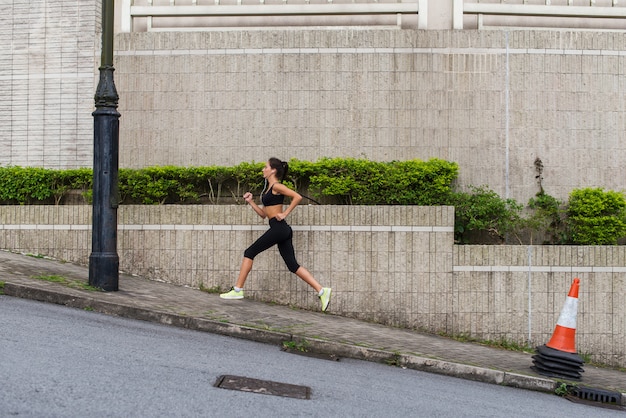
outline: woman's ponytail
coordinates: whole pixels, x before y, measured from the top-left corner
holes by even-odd
[[[283,181],[287,175],[289,168],[288,163],[284,161],[282,162],[283,172],[281,177],[281,181]]]

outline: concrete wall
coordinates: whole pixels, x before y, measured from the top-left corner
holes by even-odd
[[[623,31],[513,30],[512,31],[361,29],[285,29],[131,33],[116,35],[115,77],[120,99],[120,162],[123,167],[154,165],[230,165],[245,161],[262,161],[271,156],[315,160],[321,157],[358,157],[381,160],[436,157],[460,163],[459,185],[487,185],[501,195],[525,203],[539,190],[534,163],[538,157],[544,165],[543,185],[547,193],[565,200],[573,188],[588,187],[622,190],[622,168],[626,155],[626,103],[623,99],[626,82],[626,36]],[[0,102],[0,164],[64,168],[92,166],[93,104],[99,62],[100,2],[40,1],[16,0],[1,7],[0,24],[0,91],[7,100]]]
[[[538,345],[545,344],[551,336],[573,280],[577,276],[581,281],[577,319],[576,348],[582,353],[591,353],[594,360],[609,364],[623,366],[626,362],[626,333],[626,310],[623,303],[626,292],[626,247],[622,246],[454,246],[453,277],[454,311],[451,316],[453,333],[467,333],[491,340],[531,341]]]
[[[92,166],[93,136],[93,120],[91,113],[94,109],[94,96],[97,79],[97,68],[99,64],[101,7],[101,1],[35,0],[13,0],[0,3],[0,122],[0,165],[17,165],[56,168],[70,168]]]
[[[502,196],[512,197],[524,203],[539,190],[534,163],[538,157],[544,165],[543,186],[549,194],[565,199],[574,187],[599,187],[621,190],[622,163],[626,158],[626,103],[623,99],[626,82],[625,34],[605,32],[525,31],[276,30],[215,32],[119,34],[116,39],[116,81],[120,94],[122,166],[235,164],[244,161],[261,161],[271,156],[312,160],[327,156],[358,157],[379,160],[438,157],[460,163],[460,185],[488,185]]]
[[[622,367],[626,366],[626,252],[626,246],[579,247],[561,246],[454,246],[453,241],[453,207],[391,207],[301,206],[291,216],[297,257],[323,284],[334,288],[332,313],[390,325],[498,341],[502,339],[523,344],[542,345],[550,339],[574,277],[581,279],[578,310],[577,347],[579,352],[591,354],[593,360]],[[119,212],[118,251],[121,269],[126,272],[179,285],[229,288],[235,282],[244,249],[268,227],[246,206],[174,206],[121,206]],[[42,254],[87,265],[91,238],[91,207],[86,205],[70,206],[0,206],[0,248],[27,253]],[[314,291],[288,271],[274,248],[258,257],[245,288],[252,298],[314,310],[319,309]]]

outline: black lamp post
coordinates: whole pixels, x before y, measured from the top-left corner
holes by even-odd
[[[89,259],[89,284],[107,291],[117,291],[119,278],[119,258],[117,252],[117,223],[119,144],[119,114],[117,110],[119,98],[115,87],[113,75],[113,40],[114,18],[114,0],[102,0],[102,50],[99,82],[95,93],[94,130],[93,200],[92,231],[92,252]]]

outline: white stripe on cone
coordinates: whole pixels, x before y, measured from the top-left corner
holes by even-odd
[[[578,298],[575,298],[568,296],[566,300],[563,308],[558,319],[557,324],[558,325],[569,328],[576,329],[576,320],[577,312]]]

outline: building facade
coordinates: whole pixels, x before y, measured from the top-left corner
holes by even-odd
[[[626,152],[625,125],[626,54],[623,9],[613,1],[518,2],[512,10],[510,2],[424,1],[389,3],[372,13],[367,2],[348,10],[346,4],[324,2],[328,26],[311,25],[299,19],[317,18],[313,2],[280,2],[270,10],[285,19],[275,20],[258,4],[193,0],[173,2],[116,0],[115,78],[120,100],[120,165],[133,168],[156,165],[230,165],[245,161],[260,161],[270,156],[315,160],[322,157],[348,157],[387,160],[443,158],[460,164],[459,186],[488,186],[499,194],[524,203],[542,187],[551,195],[565,199],[573,188],[592,187],[620,190]],[[100,59],[101,1],[74,2],[66,0],[14,1],[2,8],[0,89],[6,99],[0,103],[1,135],[0,164],[67,168],[92,166],[94,96]],[[210,26],[211,21],[222,18],[233,26]],[[541,6],[545,16],[529,18]],[[281,13],[282,4],[296,7]],[[258,18],[268,24],[260,28]]]

